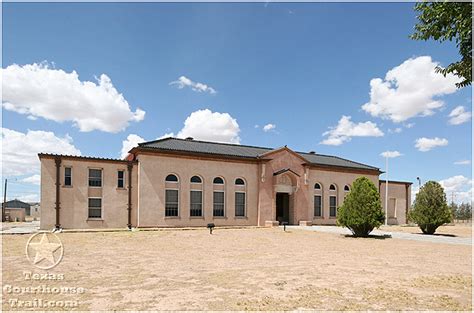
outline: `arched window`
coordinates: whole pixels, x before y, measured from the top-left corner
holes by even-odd
[[[247,212],[246,211],[246,189],[245,180],[241,178],[237,178],[235,181],[235,188],[234,197],[235,201],[234,203],[235,217],[245,217]]]
[[[314,188],[314,217],[318,218],[322,218],[323,216],[323,192],[320,183],[315,183]]]
[[[178,180],[177,176],[173,174],[169,174],[166,178],[165,181],[168,182],[178,182]]]
[[[173,174],[169,174],[165,179],[165,217],[175,217],[179,216],[179,186],[178,181],[179,181],[177,176]]]
[[[329,215],[332,219],[333,218],[337,216],[337,188],[335,184],[331,184],[329,188]]]
[[[238,177],[235,181],[235,185],[245,185],[245,183],[243,179],[239,178]]]
[[[198,176],[195,176],[191,177],[190,181],[192,182],[190,183],[202,183],[202,179]]]
[[[220,177],[215,177],[213,181],[213,216],[216,217],[224,217],[225,215],[225,185],[224,180]]]
[[[350,186],[349,185],[345,185],[344,187],[344,191],[347,192],[351,191],[350,190]]]
[[[217,184],[222,185],[224,184],[224,180],[220,177],[215,177],[213,181],[213,184]]]

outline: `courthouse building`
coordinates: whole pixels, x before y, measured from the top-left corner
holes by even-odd
[[[50,229],[55,227],[81,229],[91,228],[168,227],[205,226],[210,222],[218,226],[270,226],[285,222],[290,224],[319,225],[335,225],[338,208],[357,177],[366,176],[379,188],[383,206],[385,202],[385,181],[379,181],[379,168],[337,157],[309,152],[296,152],[285,146],[275,149],[242,145],[200,141],[192,139],[165,138],[140,144],[129,151],[129,156],[125,160],[92,157],[46,154],[39,153],[41,164],[41,229]],[[393,224],[405,224],[411,197],[410,182],[388,182],[388,223]]]

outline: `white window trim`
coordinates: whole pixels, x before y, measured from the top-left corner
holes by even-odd
[[[87,210],[87,220],[96,220],[100,221],[101,220],[105,220],[105,215],[104,204],[103,197],[88,197],[87,205],[88,203]],[[101,218],[89,217],[89,199],[101,199]]]
[[[213,190],[213,218],[225,218],[227,217],[226,212],[227,214],[226,207],[226,194],[225,190]],[[223,200],[224,208],[224,215],[222,216],[215,216],[214,213],[214,192],[220,192],[224,194]]]
[[[126,186],[126,175],[127,171],[124,169],[119,168],[118,170],[117,168],[117,184],[116,188],[119,189],[124,189],[128,188]],[[118,174],[119,171],[123,171],[123,187],[119,187],[118,184],[118,179],[119,181]]]
[[[204,218],[204,190],[202,189],[190,189],[189,196],[189,206],[190,204],[189,211],[189,217],[192,218]],[[193,191],[197,191],[201,192],[201,215],[199,216],[191,216],[191,204],[192,206],[191,197],[191,192]]]
[[[63,187],[65,187],[69,188],[73,187],[73,166],[69,165],[65,165],[64,167],[63,176]],[[71,170],[71,185],[66,185],[65,182],[66,175],[65,170],[66,168],[70,168]]]
[[[321,191],[319,194],[315,193],[313,196],[313,217],[319,219],[324,218],[324,199]],[[315,207],[315,197],[318,196],[321,198],[321,214],[320,216],[314,215]]]
[[[164,205],[164,217],[167,218],[180,218],[180,212],[181,214],[180,205],[180,189],[178,188],[165,188],[165,192],[164,194],[165,198]],[[176,190],[178,193],[178,215],[176,216],[166,216],[166,190]]]
[[[234,218],[247,218],[247,210],[248,212],[247,203],[248,201],[247,196],[247,192],[245,191],[235,191],[234,194]],[[236,193],[241,193],[245,194],[244,200],[244,215],[240,216],[238,216],[236,215],[235,196]]]
[[[88,167],[88,171],[87,182],[88,188],[103,188],[104,184],[104,169],[102,168],[92,167]],[[101,172],[101,186],[90,186],[89,183],[90,176],[89,171],[91,169],[96,170],[100,170]]]

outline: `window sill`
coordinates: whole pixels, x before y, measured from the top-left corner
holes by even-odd
[[[88,186],[88,188],[100,189],[103,187],[101,186]]]
[[[122,187],[117,187],[116,190],[119,191],[123,191],[128,190],[126,188]]]
[[[234,219],[248,219],[248,217],[246,216],[235,216]]]
[[[227,217],[225,216],[213,216],[214,219],[227,219]]]
[[[88,218],[87,221],[105,221],[101,218]]]
[[[204,216],[191,216],[188,218],[193,219],[204,219]]]
[[[181,217],[179,216],[165,216],[164,219],[181,219]]]

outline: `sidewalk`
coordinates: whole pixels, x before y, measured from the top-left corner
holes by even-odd
[[[396,239],[413,240],[417,241],[438,243],[449,244],[468,245],[472,245],[472,238],[455,237],[451,237],[439,235],[432,235],[416,234],[397,232],[392,232],[377,230],[372,231],[371,235],[390,237]],[[299,229],[311,231],[330,233],[345,235],[353,235],[349,229],[335,226],[287,226],[288,229]]]

